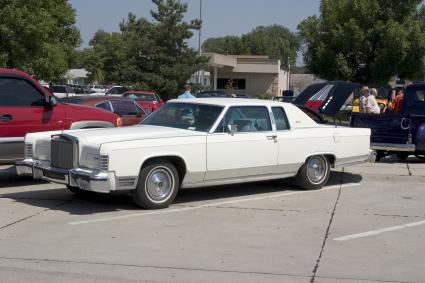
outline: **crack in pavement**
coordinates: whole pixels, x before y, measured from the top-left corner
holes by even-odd
[[[32,218],[44,213],[48,211],[59,207],[67,204],[73,201],[74,200],[67,200],[53,207],[44,209],[26,217],[20,219],[13,222],[0,227],[0,230],[10,227],[16,224]]]
[[[297,277],[306,278],[311,277],[307,275],[300,275],[284,273],[265,272],[257,271],[228,270],[220,269],[196,268],[187,267],[169,266],[145,265],[131,264],[119,263],[97,262],[70,260],[53,259],[33,258],[22,258],[4,257],[0,256],[0,259],[7,260],[11,260],[32,261],[37,263],[41,262],[62,263],[80,264],[97,265],[115,266],[122,267],[148,268],[157,269],[168,269],[175,270],[194,271],[217,272],[224,273],[247,274],[263,275],[280,276]]]
[[[410,168],[409,163],[406,163],[407,171],[408,169],[409,176],[413,176],[413,175]]]
[[[316,261],[316,263],[313,269],[313,273],[310,279],[310,283],[314,283],[316,278],[316,274],[317,274],[320,263],[326,244],[327,240],[329,236],[330,229],[334,218],[337,206],[341,195],[343,180],[345,167],[343,167],[341,171],[341,175],[340,184],[338,191],[338,194],[334,205],[328,225],[325,234],[322,244],[320,253]]]
[[[97,262],[84,261],[70,260],[52,259],[40,258],[22,258],[6,257],[0,256],[0,260],[12,261],[19,261],[32,262],[38,264],[43,262],[48,263],[75,264],[82,264],[102,266],[128,267],[135,268],[149,268],[162,270],[168,269],[172,270],[187,271],[195,271],[214,272],[223,273],[246,274],[261,275],[278,276],[282,276],[296,278],[309,278],[312,276],[305,275],[282,273],[266,272],[252,271],[230,270],[200,268],[198,268],[171,266],[145,265],[131,264],[119,263]],[[372,279],[362,278],[348,277],[326,276],[316,276],[316,278],[326,279],[347,280],[351,280],[369,282],[396,283],[415,283],[411,281],[400,281],[388,280]],[[0,266],[1,267],[7,267],[5,266]]]

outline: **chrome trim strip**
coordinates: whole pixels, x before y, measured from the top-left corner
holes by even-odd
[[[1,137],[0,140],[0,144],[17,143],[25,142],[24,141],[24,137]]]
[[[371,149],[375,150],[394,151],[414,152],[416,150],[416,146],[413,144],[401,144],[381,143],[371,143]]]
[[[194,188],[212,186],[226,185],[231,184],[246,183],[251,182],[262,181],[278,179],[286,178],[296,176],[296,171],[295,173],[275,174],[268,175],[254,176],[246,176],[242,177],[216,180],[205,181],[201,183],[182,184],[181,188]]]

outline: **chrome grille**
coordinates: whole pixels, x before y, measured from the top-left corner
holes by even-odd
[[[64,138],[60,136],[54,136],[51,141],[51,166],[53,167],[66,169],[70,169],[74,168],[74,146],[73,142]]]
[[[24,154],[25,158],[28,159],[32,158],[33,156],[33,145],[30,143],[25,143]]]

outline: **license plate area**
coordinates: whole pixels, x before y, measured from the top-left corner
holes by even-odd
[[[48,178],[60,181],[65,182],[66,180],[67,179],[65,174],[61,173],[54,172],[43,170],[43,176]]]

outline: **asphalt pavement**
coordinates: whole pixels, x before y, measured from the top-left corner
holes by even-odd
[[[75,196],[63,186],[16,176],[13,167],[0,166],[0,282],[425,282],[425,163],[412,157],[405,162],[389,159],[379,162],[334,169],[327,187],[316,191],[302,191],[293,187],[290,180],[284,180],[187,190],[182,190],[173,205],[163,210],[142,210],[136,207],[128,195],[93,195],[82,198]]]

